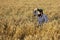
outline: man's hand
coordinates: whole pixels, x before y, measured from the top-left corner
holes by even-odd
[[[36,16],[35,14],[34,16]]]
[[[33,10],[36,11],[38,9],[36,8]]]

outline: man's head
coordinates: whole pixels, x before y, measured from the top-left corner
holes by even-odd
[[[41,9],[37,9],[38,15],[38,16],[42,16],[43,12],[43,10]]]
[[[43,12],[43,10],[41,9],[36,8],[36,9],[33,10],[38,13],[38,16],[42,16]]]

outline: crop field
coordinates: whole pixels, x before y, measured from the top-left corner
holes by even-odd
[[[60,0],[0,0],[0,40],[60,40]],[[36,8],[42,8],[44,11],[44,15],[45,13],[48,17],[48,22],[43,24],[43,26],[38,28],[37,25],[38,25],[37,21],[37,17],[34,17],[33,12],[33,10]]]

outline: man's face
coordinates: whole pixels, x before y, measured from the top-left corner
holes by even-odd
[[[37,11],[39,17],[40,16],[42,15],[42,12]]]

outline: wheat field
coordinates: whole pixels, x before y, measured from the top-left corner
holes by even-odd
[[[60,40],[60,0],[0,0],[0,40]],[[38,28],[36,27],[37,25],[37,18],[33,16],[33,10],[36,8],[41,8],[45,11],[44,12],[48,17],[49,21],[46,23],[44,23],[42,27]]]

